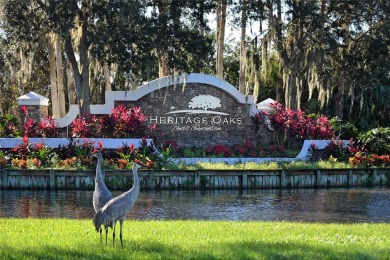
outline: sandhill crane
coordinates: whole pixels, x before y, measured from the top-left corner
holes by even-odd
[[[106,226],[113,225],[113,247],[115,240],[115,224],[119,219],[120,225],[120,237],[121,245],[123,248],[122,231],[122,226],[126,216],[136,201],[139,195],[140,184],[137,171],[142,166],[139,162],[135,162],[132,167],[134,183],[131,189],[112,199],[103,207],[97,211],[93,219],[93,223],[98,233],[102,225]]]
[[[93,205],[95,212],[96,212],[104,206],[107,202],[113,198],[112,194],[111,193],[106,186],[102,176],[101,167],[103,159],[101,152],[99,150],[95,150],[92,152],[92,156],[97,158],[96,174],[95,181],[95,189],[93,195]],[[108,226],[112,227],[112,225],[108,224],[109,225],[104,225],[106,234],[106,243],[107,245]],[[102,243],[102,229],[100,228],[99,232],[101,241]]]

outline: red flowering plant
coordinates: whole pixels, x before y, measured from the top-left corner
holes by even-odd
[[[269,113],[259,112],[251,118],[256,119],[255,122],[259,122],[261,118],[267,116],[272,127],[277,132],[276,138],[277,143],[281,145],[281,139],[290,146],[300,146],[305,139],[332,139],[334,136],[334,130],[331,123],[327,117],[322,115],[319,115],[315,117],[310,117],[306,115],[306,113],[300,110],[295,111],[284,107],[278,102],[271,103],[271,110]]]
[[[333,140],[332,138],[331,142],[330,140],[324,150],[327,157],[328,158],[332,157],[341,160],[346,160],[349,156],[348,148],[346,148],[344,142],[340,140]]]
[[[12,165],[17,168],[23,169],[27,169],[27,160],[23,159],[15,158],[13,158],[11,162]]]
[[[22,138],[22,143],[13,148],[9,150],[9,157],[10,155],[12,165],[18,168],[26,169],[30,162],[32,166],[37,167],[46,167],[51,165],[51,160],[55,155],[49,147],[42,142],[37,144],[33,145],[29,142],[29,138],[26,136]]]
[[[179,147],[176,141],[174,140],[167,140],[169,141],[165,141],[160,147],[159,150],[160,154],[163,159],[164,160],[168,162],[168,160],[169,162],[171,157],[177,157],[180,151]]]
[[[217,144],[217,145],[208,146],[206,149],[206,155],[210,156],[221,157],[230,157],[233,155],[233,151],[228,147],[221,144]]]
[[[118,159],[118,166],[120,169],[124,169],[128,168],[129,165],[128,160],[124,159]]]
[[[267,114],[265,112],[259,111],[259,112],[251,116],[252,123],[255,125],[256,129],[260,128],[260,125],[264,123],[265,122],[265,118]]]
[[[29,138],[26,136],[25,135],[22,139],[22,143],[13,148],[9,151],[12,158],[16,158],[20,160],[23,159],[23,160],[27,160],[27,158],[30,154],[31,150],[31,143],[29,142]]]
[[[51,159],[54,157],[55,153],[53,153],[52,149],[45,145],[43,141],[40,143],[36,143],[31,149],[31,153],[30,157],[33,159],[33,163],[35,167],[39,167],[41,166],[46,167],[51,165]]]
[[[136,154],[137,152],[135,148],[134,149],[134,144],[131,143],[130,145],[124,144],[123,145],[123,146],[116,151],[116,152],[119,157],[117,161],[120,169],[124,169],[128,167],[129,165],[130,167],[129,162],[135,160],[136,158]]]
[[[123,105],[119,105],[113,109],[111,114],[108,116],[109,120],[107,120],[110,125],[113,126],[113,131],[111,130],[113,137],[124,137],[128,136],[139,137],[145,136],[145,132],[147,131],[147,127],[144,123],[148,118],[141,112],[141,108],[137,107],[128,108]]]
[[[261,157],[282,157],[286,156],[285,151],[286,153],[286,149],[284,146],[276,145],[272,145],[261,148]]]
[[[21,113],[25,116],[27,116],[29,111],[27,106],[25,105],[21,106],[20,109]]]
[[[94,117],[94,121],[96,128],[96,133],[100,136],[104,137],[105,138],[110,137],[114,134],[112,133],[115,126],[115,122],[110,119],[109,115],[101,115],[103,116]]]
[[[349,162],[352,166],[369,167],[374,167],[372,166],[379,167],[389,167],[390,165],[390,155],[386,155],[366,154],[356,153],[356,154],[349,158]]]
[[[38,123],[33,119],[32,118],[28,118],[24,124],[24,130],[23,132],[25,136],[32,137],[58,137],[60,130],[60,129],[54,120],[51,116],[50,116]]]
[[[142,137],[139,148],[138,149],[137,155],[137,159],[141,161],[141,163],[145,165],[147,169],[158,168],[162,168],[164,164],[168,163],[167,162],[163,156],[162,157],[160,153],[154,144],[153,140],[149,143],[147,139],[144,137]]]
[[[98,149],[105,153],[105,151],[102,146],[102,142],[98,142],[98,148],[94,148],[96,142],[88,140],[84,138],[82,141],[70,139],[70,142],[66,145],[63,146],[61,145],[57,148],[55,150],[58,157],[63,162],[66,167],[73,165],[90,168],[94,165],[94,163],[91,157],[91,153],[94,149]],[[68,158],[75,158],[75,163]]]
[[[38,136],[41,137],[58,137],[59,135],[60,129],[58,125],[55,121],[52,116],[48,116],[46,119],[41,121],[38,125],[39,132]]]
[[[135,137],[140,137],[152,135],[156,130],[156,125],[152,125],[148,127],[145,123],[147,117],[141,112],[141,108],[137,107],[128,108],[123,105],[119,105],[112,109],[110,115],[94,116],[86,116],[80,117],[74,120],[71,125],[73,137],[95,137],[95,133],[106,138],[114,137],[112,138]]]
[[[74,120],[73,120],[71,124],[72,134],[73,137],[86,138],[90,138],[94,137],[94,132],[93,130],[95,125],[94,123],[96,116],[90,117],[90,115],[82,115],[84,116],[79,116]]]
[[[76,142],[71,138],[69,143],[66,145],[59,145],[59,147],[55,149],[56,152],[59,158],[59,159],[64,160],[68,158],[71,158],[76,156],[75,151]]]
[[[350,154],[352,154],[349,159],[349,163],[354,166],[369,166],[386,167],[390,166],[390,146],[389,142],[390,130],[389,128],[375,128],[365,133],[361,134],[360,139],[350,145],[349,150]]]
[[[258,157],[258,148],[253,141],[249,140],[247,140],[244,144],[241,145],[237,145],[233,147],[234,154],[235,154],[240,157]]]
[[[88,163],[91,163],[91,159],[90,157],[91,153],[94,149],[94,146],[95,142],[91,140],[88,140],[84,138],[82,143],[79,142],[81,141],[76,141],[76,145],[74,146],[76,159],[77,158],[81,158],[79,159]]]
[[[179,149],[177,142],[174,140],[170,140],[165,142],[164,143],[162,146],[163,151],[164,150],[169,149],[173,152],[177,152]]]
[[[24,136],[31,137],[37,137],[38,129],[38,125],[35,120],[31,119],[33,118],[28,118],[24,124],[23,129],[24,129],[23,132]]]
[[[0,168],[5,168],[7,164],[7,160],[6,155],[4,151],[0,150]]]
[[[124,145],[116,152],[119,157],[117,160],[118,167],[122,169],[129,168],[132,166],[132,162],[137,161],[145,165],[146,169],[160,168],[166,163],[162,155],[161,157],[153,142],[149,143],[145,137],[143,137],[138,148],[135,148],[134,144]]]

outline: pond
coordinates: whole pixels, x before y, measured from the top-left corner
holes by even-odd
[[[346,189],[302,189],[280,190],[218,190],[196,191],[141,191],[139,199],[132,210],[128,215],[128,219],[153,220],[182,219],[207,220],[231,220],[250,221],[254,220],[273,221],[334,222],[342,223],[351,222],[385,222],[390,223],[390,188],[378,188],[372,189],[360,188]],[[94,212],[92,204],[92,197],[93,191],[60,191],[38,190],[0,190],[0,217],[33,218],[53,218],[92,219]],[[121,191],[113,191],[114,196],[119,195]]]

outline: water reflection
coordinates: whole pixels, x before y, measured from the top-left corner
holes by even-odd
[[[138,201],[127,217],[133,219],[152,219],[156,220],[175,219],[220,220],[273,220],[319,222],[390,222],[390,189],[364,189],[310,189],[288,190],[246,190],[178,191],[142,191]],[[0,217],[37,218],[73,218],[77,219],[92,218],[94,214],[92,203],[92,191],[4,190],[0,190]],[[121,194],[117,190],[113,196]]]

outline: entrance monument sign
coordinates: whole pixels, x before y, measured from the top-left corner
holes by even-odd
[[[105,91],[105,105],[91,105],[91,114],[109,114],[113,108],[119,104],[123,104],[129,107],[137,106],[149,118],[147,123],[157,126],[158,133],[155,141],[160,145],[166,141],[175,141],[181,146],[190,146],[203,147],[216,144],[229,145],[242,144],[248,140],[255,140],[255,132],[250,116],[258,111],[252,97],[243,95],[233,86],[225,81],[210,75],[193,73],[188,75],[172,76],[157,79],[145,84],[134,91]],[[78,113],[78,105],[72,105],[66,117],[57,120],[61,126],[69,125]],[[262,140],[271,140],[270,134],[265,127]]]

